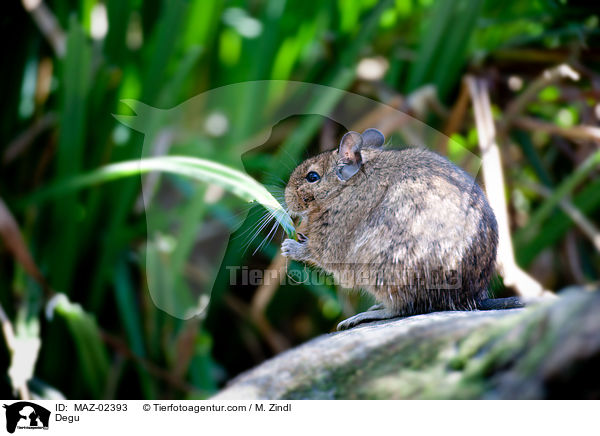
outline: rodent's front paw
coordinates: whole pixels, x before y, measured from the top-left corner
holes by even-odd
[[[307,260],[307,240],[301,243],[295,240],[291,239],[285,239],[282,244],[281,248],[283,256],[288,257],[294,260],[303,261]]]

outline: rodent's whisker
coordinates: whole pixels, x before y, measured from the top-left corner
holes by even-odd
[[[287,163],[282,161],[281,162],[282,165],[286,165],[286,168],[288,168],[288,170],[292,171],[294,167],[296,167],[298,163],[296,159],[284,148],[280,149],[282,150],[285,156],[288,160],[288,162]],[[290,164],[293,166],[288,166]]]
[[[263,179],[265,184],[267,184],[279,187],[285,188],[286,183],[287,182],[280,177],[280,176],[273,174],[267,173],[263,173],[264,175]]]
[[[266,172],[262,172],[262,178],[263,184],[271,193],[275,190],[279,191],[283,191],[288,183],[279,176],[279,175],[271,173]],[[285,167],[288,169],[291,169],[286,165]]]
[[[272,212],[267,210],[265,214],[258,222],[257,225],[258,229],[254,228],[252,236],[247,242],[244,246],[244,252],[249,248],[252,243],[269,223],[276,218]],[[276,222],[276,227],[278,224]],[[259,247],[260,249],[260,244]]]
[[[272,215],[270,211],[267,210],[251,227],[245,230],[241,233],[240,234],[235,236],[234,239],[237,239],[248,234],[249,233],[254,233],[265,221],[270,220]]]
[[[253,253],[253,255],[257,253],[265,244],[270,243],[275,235],[276,231],[278,227],[279,223],[276,221],[267,235],[259,245]]]

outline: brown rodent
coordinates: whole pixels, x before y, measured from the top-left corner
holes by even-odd
[[[409,148],[401,150],[383,150],[384,137],[377,129],[369,129],[362,133],[348,132],[342,139],[338,149],[325,152],[304,161],[292,172],[285,191],[285,199],[289,213],[294,217],[301,217],[304,229],[298,241],[287,238],[282,245],[283,256],[313,265],[331,274],[345,287],[366,290],[380,303],[380,308],[359,314],[340,323],[338,329],[349,328],[362,322],[437,311],[485,309],[520,306],[518,300],[501,299],[495,304],[487,298],[487,288],[494,271],[498,239],[496,218],[481,189],[470,175],[436,153],[420,148]]]

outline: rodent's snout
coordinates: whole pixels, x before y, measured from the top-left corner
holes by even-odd
[[[330,160],[332,159],[330,152],[325,152],[303,162],[292,172],[284,194],[286,205],[289,213],[293,216],[301,216],[306,214],[310,208],[314,207],[316,198],[321,198],[321,194],[328,191],[328,180],[327,173],[331,166]]]
[[[291,191],[289,184],[287,185],[285,189],[284,194],[284,198],[286,210],[293,216],[294,212],[294,210],[293,205],[294,205],[292,189]]]
[[[295,217],[303,215],[307,212],[311,204],[315,199],[315,195],[313,191],[313,187],[302,182],[298,183],[295,178],[291,178],[290,181],[286,187],[284,195],[286,206],[289,213],[292,217]]]
[[[299,194],[298,196],[297,188],[288,184],[285,190],[284,196],[287,210],[292,217],[296,217],[302,214],[302,213],[307,207],[307,203]]]

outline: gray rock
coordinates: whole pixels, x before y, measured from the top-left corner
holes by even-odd
[[[600,357],[600,292],[569,291],[557,299],[524,309],[463,312],[441,312],[367,324],[350,330],[321,336],[275,357],[232,380],[214,399],[352,399],[455,398],[473,399],[482,398],[600,398],[600,378],[596,375]]]

